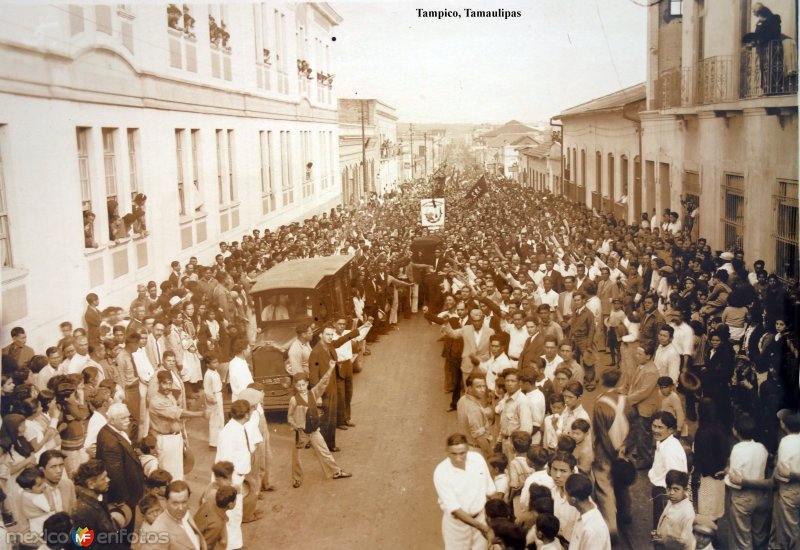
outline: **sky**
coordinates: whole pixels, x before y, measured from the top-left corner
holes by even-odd
[[[462,2],[329,2],[344,20],[334,31],[336,38],[333,63],[339,97],[377,98],[395,107],[401,121],[456,123],[499,123],[514,119],[529,122],[545,120],[567,108],[645,80],[646,65],[646,8],[638,0],[529,0],[525,2],[472,1]],[[463,9],[521,11],[521,18],[467,18]],[[418,18],[418,7],[429,11],[457,10],[462,18]]]

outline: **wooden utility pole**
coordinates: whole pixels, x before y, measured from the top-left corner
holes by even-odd
[[[362,166],[363,184],[364,194],[366,195],[368,192],[368,184],[367,175],[368,173],[366,159],[366,150],[365,127],[365,119],[364,108],[365,100],[360,100],[361,106],[361,130],[362,152]]]
[[[425,132],[424,135],[424,161],[425,177],[427,178],[428,174],[427,155],[427,132]]]
[[[411,165],[411,169],[412,181],[414,180],[415,172],[415,165],[413,143],[413,124],[410,124],[410,149]]]

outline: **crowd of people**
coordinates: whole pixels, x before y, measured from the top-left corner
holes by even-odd
[[[742,249],[712,252],[705,239],[690,238],[696,212],[682,223],[678,212],[665,211],[661,220],[629,224],[555,196],[531,196],[507,184],[466,209],[450,208],[440,258],[445,266],[425,308],[426,319],[442,327],[445,391],[452,392],[450,411],[456,411],[458,432],[447,439],[448,456],[437,468],[433,478],[444,514],[442,526],[446,548],[485,548],[488,542],[507,548],[606,548],[624,539],[632,518],[630,487],[645,475],[652,502],[652,545],[657,548],[796,548],[800,542],[800,417],[797,412],[799,381],[797,338],[792,331],[799,314],[797,284],[788,288],[757,259],[749,270]],[[581,402],[592,401],[591,414]]]
[[[419,199],[430,193],[426,183],[404,186],[403,191],[272,230],[255,229],[239,242],[223,243],[212,261],[173,262],[164,282],[141,282],[129,307],[101,306],[97,295],[88,293],[81,323],[65,321],[44,354],[27,346],[24,327],[11,328],[12,343],[3,349],[0,484],[5,528],[18,548],[68,548],[88,525],[94,530],[93,548],[242,548],[242,523],[258,520],[261,493],[274,490],[269,430],[262,406],[265,386],[253,381],[251,351],[259,338],[259,320],[286,318],[286,304],[276,301],[257,311],[249,292],[258,274],[285,260],[340,254],[356,256],[347,311],[332,312],[324,324],[300,324],[285,357],[293,388],[287,419],[297,438],[292,457],[292,485],[303,485],[302,451],[312,447],[328,479],[351,477],[335,461],[337,430],[352,429],[353,376],[372,342],[418,311],[441,327],[444,385],[461,432],[447,439],[448,455],[433,475],[442,508],[446,548],[486,548],[490,543],[512,548],[599,548],[617,538],[631,518],[629,487],[640,469],[652,485],[654,545],[706,548],[713,541],[733,540],[732,548],[791,548],[798,540],[800,419],[787,408],[798,402],[797,349],[793,329],[798,295],[756,261],[748,272],[741,249],[714,254],[703,239],[693,241],[685,225],[666,212],[662,226],[625,223],[554,195],[536,194],[505,180],[490,182],[488,192],[475,202],[463,198],[472,174],[467,172],[448,186],[448,217],[432,259],[413,247],[414,239],[428,234],[419,221]],[[215,461],[199,510],[189,511],[190,488],[184,479],[194,462],[185,427],[186,418],[204,416]],[[726,525],[732,538],[718,538],[718,525]],[[595,394],[591,415],[580,403]],[[222,405],[227,392],[231,397],[228,415]]]

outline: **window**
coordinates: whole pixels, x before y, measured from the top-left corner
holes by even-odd
[[[224,197],[223,174],[224,169],[223,165],[224,161],[223,136],[223,130],[216,129],[216,143],[217,165],[218,191],[219,203],[224,205]]]
[[[77,140],[78,160],[79,170],[79,174],[81,189],[82,207],[84,211],[89,211],[92,209],[91,196],[91,185],[89,164],[88,141],[90,128],[76,128]]]
[[[261,162],[261,181],[262,203],[262,213],[265,214],[275,209],[275,199],[272,187],[271,154],[271,148],[272,132],[268,131],[259,131]]]
[[[270,89],[270,75],[271,57],[272,53],[269,48],[267,27],[264,10],[261,4],[257,3],[253,5],[254,15],[254,36],[256,67],[257,87],[268,90]]]
[[[775,240],[775,272],[782,279],[788,281],[797,278],[798,272],[798,181],[783,180],[778,182],[777,192],[773,197],[773,236]]]
[[[229,201],[235,201],[237,197],[234,176],[234,155],[233,150],[234,130],[227,130],[227,151],[228,157],[229,195]]]
[[[669,0],[669,14],[672,16],[682,16],[682,0]]]
[[[290,132],[286,131],[280,131],[281,158],[281,178],[282,200],[282,205],[287,205],[293,203],[293,190],[291,164],[291,153]]]
[[[185,130],[176,129],[175,132],[176,154],[176,168],[179,203],[179,213],[182,217],[186,215],[186,199],[184,181],[183,158],[183,137]]]
[[[275,61],[276,61],[278,76],[278,89],[279,93],[288,94],[288,58],[286,42],[286,24],[285,15],[276,9],[274,12],[275,25],[276,43]]]
[[[117,200],[117,190],[115,166],[115,162],[114,139],[115,129],[107,128],[103,128],[102,131],[104,160],[104,171],[107,201]]]
[[[200,129],[192,129],[191,134],[192,172],[192,181],[194,188],[194,208],[195,212],[202,212],[203,210],[204,203],[201,191],[201,185],[199,179],[199,139]]]
[[[129,184],[132,203],[138,193],[139,193],[138,168],[136,150],[138,135],[138,130],[134,129],[127,129],[127,136],[128,159],[129,165]]]
[[[2,152],[0,152],[0,267],[11,267],[13,264],[9,228],[7,203],[5,193],[4,165],[3,163]],[[0,125],[0,129],[4,128]]]
[[[735,248],[743,248],[744,220],[745,199],[744,192],[744,177],[741,175],[729,174],[725,174],[725,179],[723,187],[723,217],[722,221],[723,229],[723,246],[725,250],[731,250]]]
[[[628,189],[629,187],[629,170],[628,157],[624,155],[620,158],[621,192],[621,197],[627,197],[629,193]]]
[[[311,149],[311,132],[305,131],[300,133],[301,143],[301,172],[303,175],[303,197],[305,198],[313,194],[314,190],[314,186],[313,165]]]
[[[608,157],[608,197],[610,202],[614,203],[615,193],[615,158],[613,154],[609,152]]]

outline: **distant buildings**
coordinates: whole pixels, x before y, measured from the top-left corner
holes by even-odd
[[[374,191],[380,196],[396,188],[402,181],[402,153],[397,136],[397,118],[394,108],[376,99],[339,99],[339,153],[343,200],[344,204],[354,204]],[[366,158],[366,171],[363,163]],[[362,147],[364,154],[362,159]]]
[[[549,141],[539,145],[524,148],[519,151],[521,162],[521,174],[520,181],[523,187],[529,187],[539,191],[547,191],[552,193],[561,194],[563,190],[561,155],[561,147],[560,143]]]
[[[113,304],[126,306],[134,297],[135,283],[166,278],[171,260],[187,261],[192,255],[207,263],[220,242],[237,240],[254,228],[276,227],[327,210],[340,203],[337,106],[335,95],[332,30],[342,19],[328,4],[267,2],[255,4],[0,5],[0,247],[2,266],[2,343],[7,343],[11,326],[25,326],[32,346],[40,350],[57,340],[59,321],[79,322],[86,305],[83,297],[91,291],[99,295],[101,307]],[[139,194],[148,196],[143,211],[136,202]]]
[[[636,220],[644,213],[659,223],[665,209],[688,215],[681,203],[681,196],[699,206],[695,233],[707,238],[713,250],[745,249],[747,263],[763,258],[767,268],[786,280],[798,277],[798,208],[797,23],[796,1],[774,0],[767,6],[782,19],[781,36],[763,40],[757,48],[749,44],[757,22],[750,2],[741,2],[734,7],[713,2],[658,2],[648,8],[648,69],[645,83],[564,111],[558,117],[564,124],[566,193],[590,205]],[[584,107],[613,102],[602,112]]]
[[[534,147],[541,144],[542,140],[541,132],[516,120],[512,120],[497,128],[486,131],[478,130],[473,133],[472,138],[473,144],[471,148],[487,172],[521,182],[520,151],[528,147]]]

